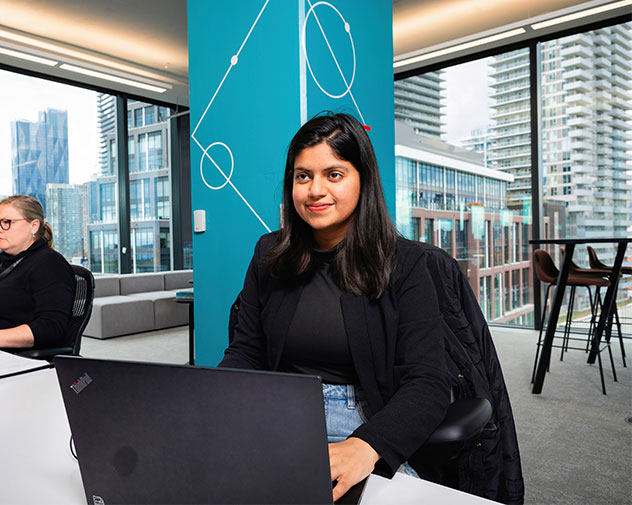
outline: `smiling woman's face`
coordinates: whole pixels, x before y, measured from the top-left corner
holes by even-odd
[[[326,142],[303,149],[296,158],[294,163],[293,200],[295,208],[300,217],[312,228],[317,245],[324,250],[329,250],[343,240],[359,200],[361,187],[359,171],[349,162],[338,158]]]
[[[30,222],[26,220],[20,211],[16,206],[10,204],[0,205],[0,220],[10,220],[11,222],[9,229],[5,230],[0,226],[0,249],[10,255],[15,255],[27,249],[33,244],[34,240],[33,236],[39,228],[40,221],[36,219]]]

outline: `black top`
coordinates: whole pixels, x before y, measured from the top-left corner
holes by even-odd
[[[66,332],[71,313],[75,289],[75,281],[74,274],[69,264],[61,254],[49,248],[43,240],[38,240],[26,250],[16,255],[10,255],[4,252],[0,253],[0,329],[6,329],[28,324],[34,336],[34,348],[65,347],[71,339]]]
[[[312,274],[306,283],[300,297],[296,311],[290,325],[278,371],[319,375],[324,383],[337,384],[353,384],[357,382],[345,329],[340,301],[341,291],[333,279],[331,272],[331,265],[338,248],[327,251],[313,250],[314,265]]]

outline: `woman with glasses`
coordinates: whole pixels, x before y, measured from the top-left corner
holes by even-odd
[[[7,351],[29,348],[48,348],[65,346],[69,337],[66,332],[71,315],[75,286],[74,273],[65,258],[53,249],[52,229],[44,218],[42,206],[36,199],[23,195],[14,195],[0,201],[0,279],[0,348]]]

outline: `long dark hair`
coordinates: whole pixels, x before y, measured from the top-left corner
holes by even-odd
[[[283,186],[283,200],[282,223],[278,244],[268,253],[269,266],[272,273],[288,281],[297,280],[310,273],[313,261],[312,250],[315,245],[312,228],[298,215],[293,202],[294,160],[305,148],[326,142],[338,158],[351,163],[360,175],[360,197],[344,240],[335,258],[332,272],[341,289],[354,294],[364,293],[373,299],[379,298],[387,288],[395,260],[397,233],[387,210],[374,150],[364,127],[351,115],[327,113],[313,118],[301,127],[292,140],[288,149]]]

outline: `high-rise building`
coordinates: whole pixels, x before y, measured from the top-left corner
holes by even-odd
[[[469,136],[460,140],[460,144],[463,148],[480,153],[483,157],[483,166],[487,168],[496,168],[496,162],[490,158],[490,149],[494,143],[491,137],[491,126],[477,127],[471,131]]]
[[[73,258],[80,258],[80,262],[84,262],[83,258],[87,258],[87,222],[89,209],[88,198],[88,185],[54,184],[47,184],[46,191],[46,199],[48,206],[48,221],[51,226],[56,249],[69,260]]]
[[[115,174],[116,166],[116,145],[115,141],[116,123],[116,109],[115,111],[116,101],[115,96],[102,93],[97,94],[97,116],[99,136],[99,166],[101,171],[101,175],[110,175]]]
[[[576,237],[594,237],[625,236],[631,224],[629,210],[632,204],[632,187],[627,182],[632,178],[629,174],[632,169],[629,141],[632,137],[629,133],[632,116],[632,24],[626,23],[545,42],[540,45],[540,89],[542,170],[544,182],[544,201],[566,204],[566,234]],[[497,56],[492,66],[495,120],[492,151],[499,169],[513,174],[516,179],[507,192],[510,205],[518,206],[530,200],[531,185],[529,67],[528,50],[524,49]],[[615,249],[605,246],[598,248],[598,253],[608,264],[613,262]]]
[[[47,214],[46,185],[50,183],[68,184],[69,180],[68,153],[68,126],[67,111],[51,109],[39,112],[38,121],[34,122],[19,120],[11,122],[12,162],[13,193],[26,194],[38,199]]]
[[[441,138],[443,127],[441,104],[442,90],[444,90],[442,72],[437,71],[396,81],[394,85],[395,113],[395,120],[412,126],[415,133],[427,136]]]
[[[132,267],[132,272],[141,272],[167,270],[172,267],[171,252],[171,209],[169,157],[169,147],[170,132],[167,108],[128,99],[127,115],[129,184]],[[118,215],[116,195],[117,176],[115,106],[114,98],[108,95],[100,94],[98,98],[98,114],[100,141],[100,173],[90,191],[91,198],[89,212],[93,217],[88,227],[89,236],[90,268],[96,272],[118,272]]]
[[[441,247],[456,259],[465,273],[489,321],[527,324],[533,320],[531,260],[528,241],[531,231],[531,220],[508,209],[506,203],[507,186],[513,181],[512,175],[484,167],[482,155],[426,136],[415,134],[411,126],[395,122],[397,228],[405,236],[413,240],[421,240]]]

